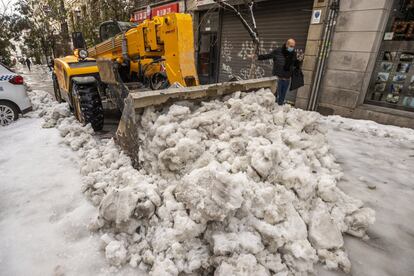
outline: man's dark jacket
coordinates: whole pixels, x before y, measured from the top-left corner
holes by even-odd
[[[286,44],[281,47],[277,48],[270,53],[258,56],[258,60],[262,60],[273,59],[273,67],[272,74],[278,77],[287,79],[291,78],[292,74],[295,69],[300,69],[300,63],[297,58],[296,52],[289,52],[286,48]]]

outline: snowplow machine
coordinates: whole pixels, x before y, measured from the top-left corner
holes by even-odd
[[[67,101],[76,118],[83,124],[90,124],[96,132],[101,130],[104,124],[104,109],[118,109],[122,114],[116,134],[116,139],[119,145],[130,155],[134,162],[138,162],[137,149],[139,145],[138,132],[140,115],[146,107],[153,106],[157,108],[162,108],[175,102],[184,100],[205,101],[238,91],[251,91],[269,87],[275,94],[276,88],[276,79],[272,77],[252,80],[247,80],[200,86],[196,70],[192,16],[188,14],[174,13],[149,19],[140,24],[125,22],[108,21],[101,24],[99,30],[101,43],[87,49],[82,33],[72,33],[73,45],[75,49],[73,55],[55,59],[53,75],[54,93],[58,102]]]

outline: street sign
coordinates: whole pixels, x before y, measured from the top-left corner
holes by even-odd
[[[384,40],[390,41],[388,40],[393,40],[394,36],[394,32],[386,32],[384,35]]]
[[[321,21],[322,10],[320,9],[316,9],[318,10],[313,10],[312,15],[311,25],[312,24],[319,24]]]

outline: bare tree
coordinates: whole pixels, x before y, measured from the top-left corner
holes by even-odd
[[[257,27],[256,19],[254,13],[254,8],[255,0],[243,0],[244,6],[248,11],[248,18],[245,17],[240,10],[240,6],[233,5],[224,0],[213,0],[218,5],[224,9],[229,10],[234,13],[234,15],[238,17],[244,27],[247,31],[253,42],[255,55],[252,55],[250,69],[249,74],[249,78],[253,78],[255,74],[257,58],[255,57],[259,54],[260,44],[260,39]]]
[[[0,29],[3,30],[5,26],[7,21],[6,22],[7,17],[9,17],[11,12],[12,2],[11,0],[0,0]]]
[[[132,11],[138,4],[138,0],[102,0],[101,4],[105,10],[106,16],[103,16],[110,19],[120,21],[128,21]]]
[[[10,65],[12,52],[15,48],[12,42],[13,36],[11,29],[13,25],[13,9],[11,0],[0,0],[0,57],[0,61],[9,65]]]

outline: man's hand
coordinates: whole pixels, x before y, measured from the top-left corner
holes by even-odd
[[[304,60],[304,52],[301,50],[297,52],[297,60],[301,62]]]
[[[246,56],[250,59],[257,59],[257,55],[253,53],[254,54],[247,54]]]

